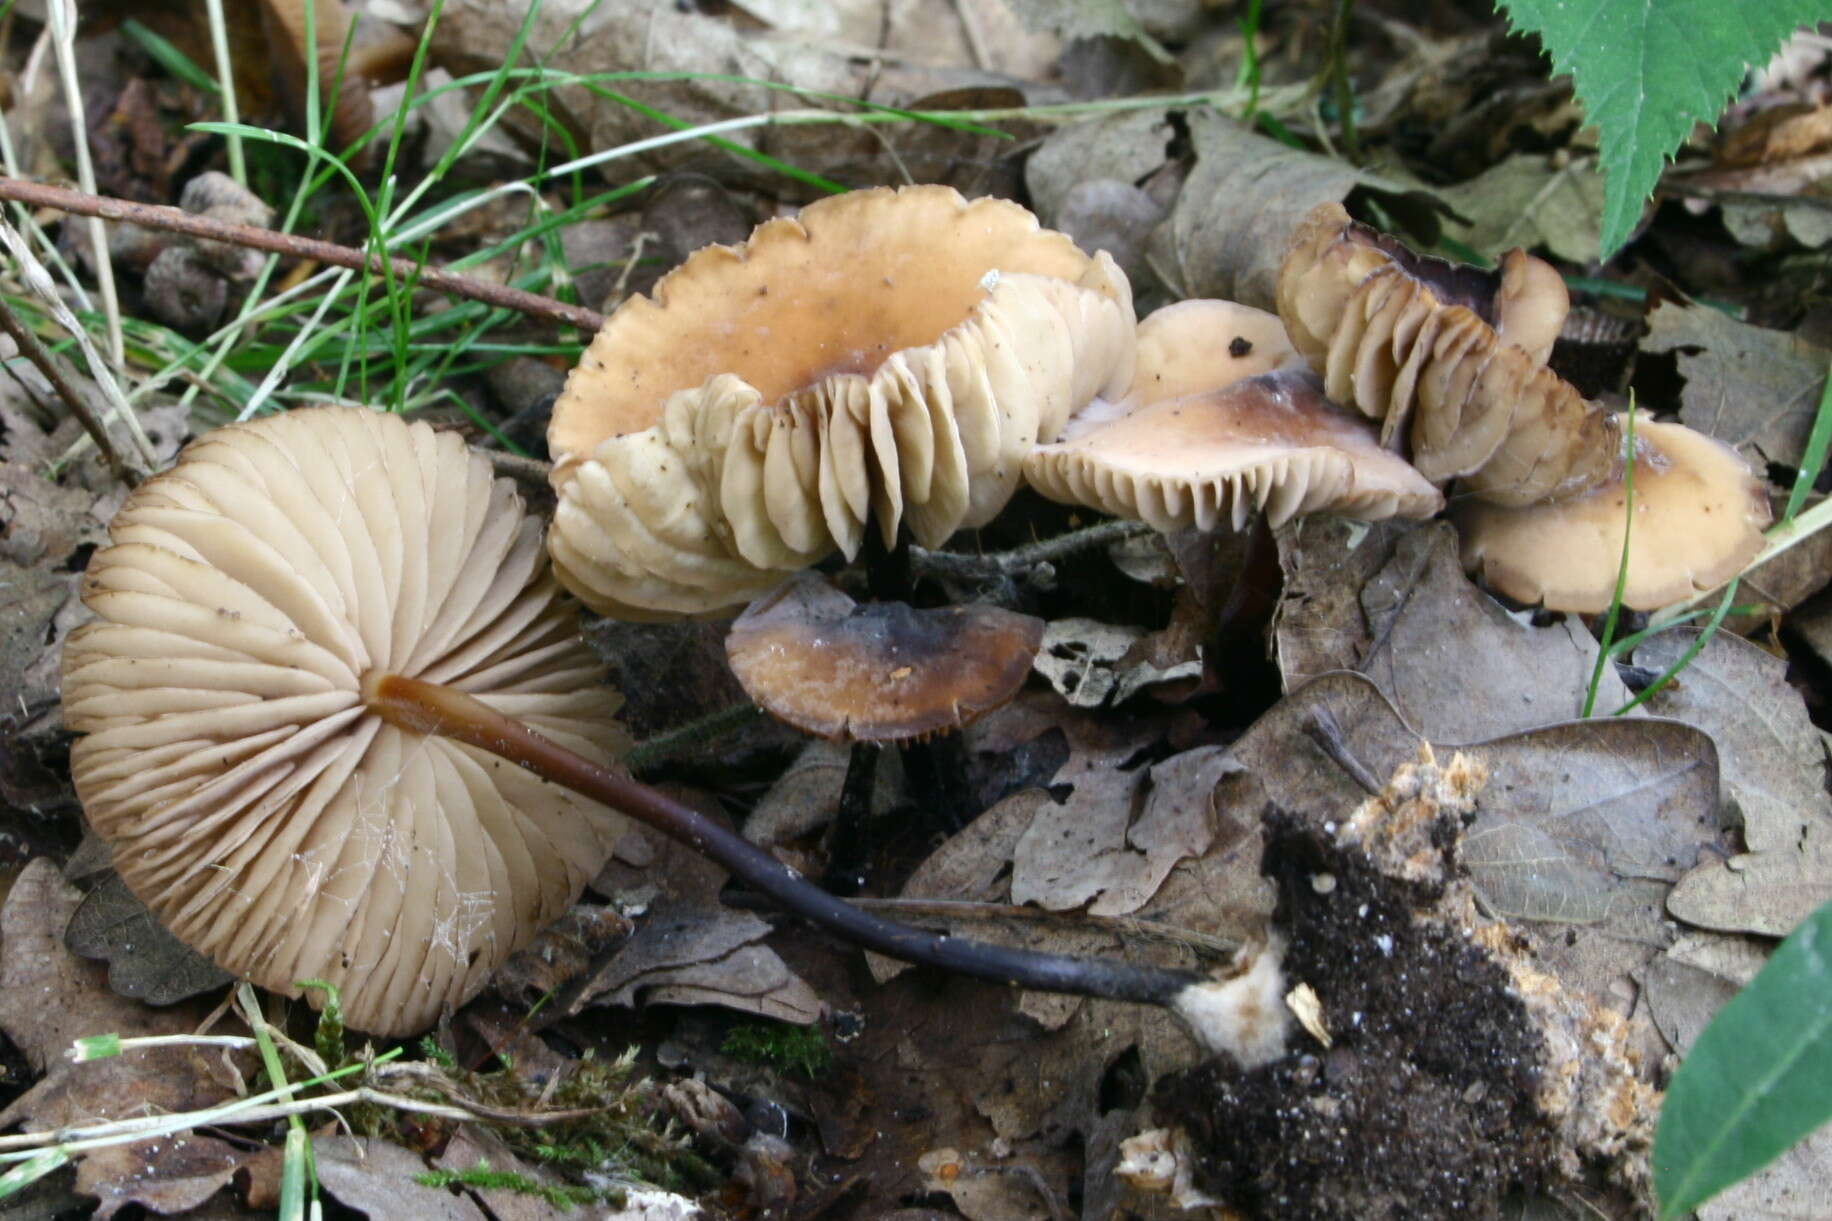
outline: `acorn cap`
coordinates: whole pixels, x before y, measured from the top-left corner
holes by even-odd
[[[725,646],[734,673],[753,700],[772,715],[808,733],[840,742],[886,742],[914,740],[958,729],[1007,702],[1024,686],[1046,625],[1039,619],[979,603],[918,611],[901,602],[858,603],[815,574],[805,572],[751,606],[734,621]]]
[[[287,995],[313,978],[337,985],[348,1025],[377,1034],[415,1033],[478,992],[495,968],[571,905],[611,852],[624,818],[471,746],[400,730],[365,709],[363,680],[387,672],[450,685],[600,763],[625,746],[612,693],[544,565],[539,520],[526,516],[514,489],[454,435],[364,409],[319,407],[218,429],[187,448],[174,467],[129,496],[83,579],[83,599],[99,617],[65,642],[63,688],[76,790],[128,886],[174,934],[227,969]]]
[[[905,520],[917,541],[933,547],[961,526],[984,524],[1014,490],[1023,456],[1095,395],[1110,395],[1130,381],[1134,338],[1129,285],[1105,254],[1091,258],[1015,204],[995,199],[965,200],[949,187],[861,190],[811,204],[796,218],[767,221],[742,247],[705,248],[611,316],[567,381],[548,431],[558,497],[553,549],[563,579],[591,605],[610,614],[634,608],[658,615],[701,613],[740,602],[836,549],[854,555],[871,520],[890,544]]]
[[[1202,393],[1154,402],[1068,440],[1036,449],[1025,464],[1026,478],[1042,495],[1144,521],[1158,530],[1240,528],[1253,508],[1263,509],[1273,527],[1299,514],[1327,512],[1371,520],[1394,516],[1429,517],[1443,507],[1440,493],[1396,454],[1381,448],[1371,425],[1325,399],[1316,377],[1303,369],[1283,369]]]
[[[1679,424],[1637,420],[1635,430],[1634,513],[1623,605],[1648,612],[1716,587],[1737,574],[1760,549],[1771,513],[1761,485],[1734,450]],[[1628,517],[1624,482],[1619,469],[1614,478],[1573,499],[1524,507],[1505,507],[1467,499],[1453,510],[1461,534],[1463,562],[1493,588],[1518,601],[1558,610],[1591,613],[1606,610],[1614,593]],[[1618,416],[1608,424],[1618,452],[1621,445]]]

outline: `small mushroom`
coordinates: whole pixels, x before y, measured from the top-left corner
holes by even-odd
[[[878,743],[912,741],[957,730],[1012,699],[1027,678],[1045,627],[1041,619],[982,604],[918,610],[898,601],[859,604],[814,573],[798,576],[750,606],[733,624],[725,646],[734,673],[755,702],[774,716],[804,731],[833,741]]]
[[[855,556],[871,521],[889,546],[905,521],[918,541],[933,547],[960,527],[989,521],[1011,495],[1025,454],[1092,398],[1124,386],[1131,376],[1133,339],[1130,288],[1109,257],[1088,257],[1016,204],[994,199],[966,201],[949,187],[864,190],[811,204],[797,218],[768,221],[743,246],[702,249],[656,285],[653,298],[632,298],[615,312],[589,347],[556,404],[549,435],[558,505],[550,546],[561,578],[599,611],[651,617],[703,613],[749,600],[834,550]]]
[[[1623,605],[1648,612],[1714,588],[1736,575],[1760,548],[1769,513],[1767,498],[1739,456],[1721,443],[1678,424],[1637,421],[1633,483],[1634,515],[1630,527],[1625,485],[1618,479],[1569,500],[1528,507],[1506,507],[1475,500],[1459,501],[1453,515],[1461,531],[1463,563],[1494,588],[1520,602],[1576,612],[1601,612],[1611,604],[1622,554],[1624,529],[1629,529],[1629,555]]]
[[[173,933],[229,970],[288,995],[312,978],[337,984],[351,1026],[384,1035],[419,1031],[481,988],[491,972],[571,904],[606,859],[623,825],[617,813],[463,744],[404,731],[365,710],[364,677],[380,670],[451,685],[604,764],[624,746],[617,706],[543,563],[540,523],[456,436],[373,411],[314,409],[215,430],[128,498],[83,580],[83,598],[103,621],[77,630],[64,647],[64,703],[77,793],[127,885]]]
[[[1274,527],[1298,514],[1329,511],[1355,517],[1430,516],[1443,506],[1438,491],[1395,454],[1381,448],[1370,425],[1327,400],[1274,316],[1229,302],[1197,300],[1162,308],[1140,323],[1134,380],[1124,395],[1110,403],[1098,402],[1071,420],[1060,442],[1038,447],[1025,461],[1026,480],[1046,497],[1144,521],[1159,530],[1241,528],[1252,510],[1263,509]]]
[[[779,905],[871,951],[1011,985],[1171,1007],[1212,1048],[1232,1045],[1210,999],[1223,985],[1183,970],[995,946],[896,924],[825,893],[732,830],[613,769],[617,703],[543,565],[538,526],[523,514],[513,490],[453,436],[361,408],[317,408],[219,429],[186,449],[175,466],[131,494],[84,580],[84,598],[99,617],[65,642],[64,695],[76,789],[124,880],[170,930],[223,965],[281,993],[314,978],[338,984],[349,1025],[378,1034],[413,1034],[477,991],[493,969],[566,908],[603,864],[628,815],[710,857]]]

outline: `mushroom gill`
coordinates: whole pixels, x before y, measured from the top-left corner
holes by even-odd
[[[365,683],[384,673],[448,685],[603,764],[625,745],[611,692],[545,565],[539,520],[526,515],[514,489],[454,435],[377,412],[323,407],[219,429],[189,447],[175,466],[129,496],[83,580],[83,599],[101,619],[74,632],[64,648],[64,697],[77,793],[127,885],[175,935],[231,971],[285,994],[307,979],[337,984],[349,1025],[378,1034],[415,1033],[476,993],[496,967],[566,909],[609,856],[623,817],[470,745],[405,731],[366,708]]]
[[[864,190],[811,204],[796,218],[766,222],[741,248],[707,247],[612,315],[567,381],[548,432],[559,504],[550,545],[561,578],[596,610],[652,617],[707,612],[745,601],[834,550],[855,554],[870,523],[891,543],[904,521],[917,541],[934,546],[958,528],[989,521],[1015,489],[1024,456],[1092,398],[1127,384],[1132,372],[1133,321],[1129,286],[1109,257],[1085,255],[1018,205],[997,199],[966,200],[948,187]]]
[[[1160,309],[1139,324],[1134,382],[1116,401],[1099,401],[1070,420],[1061,441],[1039,447],[1025,460],[1026,481],[1046,497],[1144,521],[1158,530],[1242,528],[1251,512],[1261,509],[1274,527],[1299,514],[1328,512],[1365,519],[1430,516],[1442,508],[1442,496],[1399,456],[1381,447],[1369,422],[1329,401],[1273,315],[1230,302],[1193,299]]]
[[[1612,508],[1626,516],[1624,477],[1631,457],[1649,495],[1637,507],[1625,605],[1654,609],[1729,578],[1759,551],[1769,514],[1761,483],[1734,453],[1678,425],[1647,425],[1630,456],[1620,417],[1585,399],[1545,364],[1569,303],[1554,269],[1516,249],[1493,274],[1415,255],[1395,240],[1350,220],[1340,204],[1320,204],[1299,228],[1279,274],[1278,305],[1294,344],[1324,379],[1325,392],[1381,422],[1381,443],[1402,452],[1432,482],[1457,480],[1465,559],[1507,595],[1559,610],[1598,610],[1607,605],[1622,551],[1623,523],[1602,520]],[[1695,488],[1699,503],[1688,508],[1682,488]],[[1707,525],[1696,515],[1716,511]]]

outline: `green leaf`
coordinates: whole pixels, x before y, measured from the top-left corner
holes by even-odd
[[[1795,29],[1832,16],[1832,0],[1498,0],[1517,31],[1538,34],[1558,72],[1570,74],[1590,122],[1598,128],[1606,188],[1602,249],[1606,259],[1627,241],[1665,165],[1698,120],[1713,124],[1751,66],[1764,65]]]
[[[1652,1156],[1661,1221],[1682,1217],[1715,1194],[1758,1170],[1832,1117],[1832,906],[1831,902],[1814,913],[1781,944],[1755,979],[1717,1013],[1673,1078],[1663,1107]]]

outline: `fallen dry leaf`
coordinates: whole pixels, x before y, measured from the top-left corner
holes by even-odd
[[[1651,1014],[1671,1049],[1682,1056],[1688,1053],[1695,1039],[1725,1002],[1751,981],[1767,960],[1768,948],[1749,939],[1711,934],[1687,933],[1648,965],[1642,980]]]
[[[1363,586],[1360,601],[1374,640],[1361,666],[1419,734],[1435,743],[1476,741],[1581,715],[1599,647],[1575,616],[1543,628],[1527,627],[1463,576],[1455,529],[1446,523],[1435,523],[1402,536],[1389,563]],[[1606,667],[1598,691],[1596,707],[1607,712],[1630,698],[1611,667]]]
[[[1589,159],[1517,153],[1470,180],[1439,189],[1439,194],[1455,212],[1472,219],[1468,225],[1446,218],[1445,231],[1491,261],[1510,248],[1541,249],[1560,259],[1583,266],[1597,262],[1600,257],[1600,219],[1603,213],[1603,176]]]
[[[1800,846],[1809,826],[1822,835],[1832,832],[1832,798],[1826,791],[1826,752],[1813,727],[1801,695],[1787,681],[1787,663],[1739,637],[1718,632],[1676,678],[1647,702],[1648,711],[1698,726],[1717,741],[1726,799],[1740,809],[1745,849],[1752,852]],[[1680,628],[1654,636],[1635,648],[1634,662],[1659,674],[1674,665],[1698,638],[1696,629]]]
[[[414,1180],[429,1169],[420,1156],[381,1139],[337,1135],[313,1140],[314,1169],[320,1187],[342,1204],[372,1221],[389,1221],[408,1216],[425,1221],[489,1221],[489,1217],[468,1193],[460,1194],[444,1189],[424,1186]]]
[[[1274,282],[1292,231],[1314,205],[1323,200],[1342,200],[1357,188],[1375,194],[1390,211],[1424,226],[1426,237],[1435,239],[1434,203],[1428,193],[1356,169],[1342,161],[1298,150],[1251,130],[1229,117],[1206,109],[1185,112],[1196,161],[1168,217],[1156,234],[1150,251],[1153,269],[1183,297],[1218,297],[1265,309],[1274,308]]]
[[[100,1200],[94,1218],[106,1221],[127,1205],[138,1205],[161,1216],[185,1213],[200,1206],[229,1184],[247,1156],[242,1149],[214,1137],[193,1132],[136,1144],[108,1146],[87,1153],[78,1167],[76,1190]]]
[[[105,967],[76,958],[62,945],[63,928],[83,896],[62,880],[50,861],[42,858],[30,862],[16,881],[0,914],[0,1027],[42,1079],[0,1113],[0,1130],[19,1123],[33,1130],[46,1130],[79,1121],[127,1116],[149,1110],[177,1112],[213,1105],[229,1097],[229,1089],[216,1079],[225,1072],[206,1050],[182,1047],[142,1049],[75,1065],[64,1055],[77,1038],[112,1033],[125,1037],[190,1033],[200,1026],[208,1009],[193,1004],[158,1010],[119,996],[107,987]]]
[[[1649,333],[1642,345],[1647,352],[1675,352],[1685,385],[1681,398],[1680,420],[1739,449],[1760,469],[1767,461],[1790,467],[1799,464],[1816,411],[1831,353],[1791,334],[1736,321],[1718,310],[1699,305],[1684,305],[1663,301],[1648,317]]]
[[[1282,596],[1273,620],[1273,644],[1284,690],[1289,693],[1329,671],[1358,669],[1375,640],[1360,600],[1363,586],[1390,561],[1399,538],[1418,527],[1414,522],[1392,521],[1364,524],[1326,516],[1300,517],[1275,532],[1284,579]]]
[[[1786,936],[1804,919],[1832,897],[1832,826],[1817,822],[1806,829],[1798,843],[1776,845],[1759,852],[1736,856],[1702,865],[1679,881],[1668,900],[1667,909],[1675,918],[1700,927],[1728,932],[1748,932],[1774,937]]]

